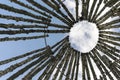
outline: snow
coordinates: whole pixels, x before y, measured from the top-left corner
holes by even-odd
[[[85,53],[86,53],[92,50],[96,45],[98,41],[99,35],[99,31],[96,25],[96,24],[86,21],[80,21],[76,23],[75,23],[71,29],[70,28],[69,36],[69,40],[71,47],[80,52]]]

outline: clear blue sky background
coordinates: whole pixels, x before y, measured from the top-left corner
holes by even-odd
[[[20,55],[30,51],[44,47],[45,47],[44,40],[45,39],[37,39],[33,40],[29,40],[23,41],[24,40],[16,41],[0,42],[0,61],[3,60],[10,58],[14,56]],[[52,34],[48,37],[50,38],[47,38],[47,41],[49,45],[52,45],[61,40],[64,36],[64,34],[60,34],[56,35],[57,34]],[[38,15],[40,15],[32,11],[22,7],[16,4],[12,3],[8,0],[0,0],[0,3],[7,4],[7,5],[14,6],[14,7],[26,10],[36,14]],[[10,12],[0,9],[0,14],[11,15],[18,16],[26,18],[31,18],[23,15],[21,15],[16,13]],[[12,20],[9,20],[9,21],[5,19],[0,19],[0,23],[8,23],[23,24],[27,24],[29,23],[21,22],[16,22]],[[10,76],[13,72],[11,72],[11,74],[10,73],[2,77],[0,77],[0,80],[6,80],[7,77],[9,77],[9,74]],[[0,70],[3,70],[9,66],[11,65],[10,64],[6,65],[0,66]],[[7,35],[1,35],[0,33],[0,37],[4,37],[8,36],[11,37],[15,37],[15,35],[9,35],[11,36]],[[53,22],[58,23],[58,20],[57,19],[53,19]],[[41,3],[41,0],[35,0],[39,3],[42,4],[44,3]],[[35,35],[41,35],[38,33],[36,34],[31,34],[28,36]],[[23,76],[20,76],[20,77],[15,80],[21,80],[19,79]],[[26,3],[26,0],[21,0],[25,3]],[[27,36],[22,34],[20,35],[18,36]],[[3,29],[1,28],[0,28],[1,30]],[[16,63],[15,61],[14,63]],[[60,25],[60,22],[59,23]]]

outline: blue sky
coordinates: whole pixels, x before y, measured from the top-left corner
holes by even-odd
[[[46,46],[45,45],[44,39],[40,38],[42,39],[28,40],[24,41],[22,40],[18,41],[14,41],[0,42],[0,61],[3,60],[19,55],[23,54],[30,51],[35,50]],[[59,35],[54,34],[50,34],[48,38],[47,39],[47,43],[48,45],[52,45],[61,40],[64,36],[64,34],[57,34]],[[27,9],[20,6],[16,4],[9,2],[9,0],[0,0],[0,3],[6,4],[14,7],[26,10],[31,12],[37,15],[39,15],[39,14]],[[30,17],[23,15],[18,14],[16,13],[10,12],[0,9],[0,14],[11,15],[18,16],[26,18],[30,18]],[[16,22],[12,20],[0,19],[0,23],[8,23],[23,24],[29,24],[31,23],[21,22]],[[0,80],[6,80],[7,77],[9,77],[10,73],[0,78]],[[1,66],[0,65],[0,70],[3,69],[3,70],[7,67],[11,65],[9,64]],[[14,37],[17,35],[0,35],[0,37]],[[53,17],[52,22],[57,23],[59,21],[60,24],[60,21],[54,18]],[[38,35],[44,34],[42,33],[35,33],[37,34],[33,33],[35,34],[29,34],[29,36]],[[26,34],[24,35],[25,34],[21,34],[16,36],[27,36]],[[36,0],[38,3],[43,4],[40,0]],[[16,79],[17,80],[21,80],[19,79],[23,76],[21,76]],[[24,0],[22,1],[25,3],[28,3]],[[1,28],[0,28],[1,30],[3,29]],[[13,63],[15,63],[14,61]]]
[[[24,40],[16,41],[1,42],[0,43],[0,53],[1,51],[0,55],[3,57],[0,57],[0,59],[3,59],[13,56],[23,53],[37,49],[45,46],[44,41],[44,39],[37,39],[35,40],[30,40],[22,41]],[[50,34],[49,38],[47,38],[47,41],[49,45],[55,44],[55,42],[60,40],[60,38],[61,40],[63,36],[61,33],[59,36],[59,33],[56,37],[56,34]],[[4,19],[0,19],[0,23],[8,23],[23,24],[27,24],[29,23],[21,22],[17,22],[10,20],[9,21]],[[4,10],[0,9],[0,13],[8,15],[7,14],[18,16],[24,16],[22,17],[26,18],[24,17],[29,18],[23,15],[19,15],[16,13],[9,12]],[[10,3],[9,0],[0,0],[0,3],[4,3],[11,6],[11,5],[17,7],[17,8],[21,8],[23,7],[13,4],[15,3]],[[31,34],[28,36],[33,35],[41,35],[38,33],[36,34]],[[0,35],[0,37],[7,36],[9,35]],[[26,36],[26,33],[25,35],[23,34],[19,35],[20,36]],[[10,36],[12,35],[8,36],[10,37],[14,37],[15,35]],[[58,21],[54,20],[52,21],[56,22]],[[37,0],[35,0],[39,2],[41,1]],[[26,9],[27,11],[29,10],[27,9]],[[53,36],[55,37],[52,37]]]

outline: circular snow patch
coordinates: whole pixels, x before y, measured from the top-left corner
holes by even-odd
[[[71,29],[70,28],[69,36],[69,40],[71,47],[80,52],[85,53],[90,52],[96,45],[98,41],[99,35],[99,31],[96,25],[96,24],[86,21],[78,21],[80,22],[75,23]]]

